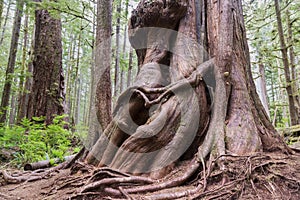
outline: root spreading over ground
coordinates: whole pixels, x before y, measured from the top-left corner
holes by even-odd
[[[25,175],[15,173],[8,175],[9,172],[2,173],[0,193],[0,198],[5,199],[14,199],[18,198],[31,199],[134,199],[228,199],[300,199],[300,154],[288,155],[275,153],[263,154],[258,153],[253,155],[245,156],[227,155],[216,158],[210,158],[204,165],[195,159],[190,162],[181,163],[181,166],[176,166],[174,171],[164,178],[156,180],[142,176],[136,176],[120,172],[107,167],[97,168],[77,161],[71,169],[36,171]],[[23,183],[15,184],[20,181],[20,177],[24,178]],[[226,166],[224,170],[218,163]],[[5,185],[9,182],[14,184]],[[39,180],[34,178],[39,176]]]

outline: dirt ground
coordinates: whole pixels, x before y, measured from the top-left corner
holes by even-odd
[[[229,162],[228,183],[220,187],[221,181],[218,171],[212,172],[211,177],[207,179],[207,188],[204,193],[211,196],[200,195],[198,199],[259,199],[266,200],[281,199],[300,200],[300,153],[293,155],[278,155],[274,154],[262,159],[258,157],[252,157],[252,162],[249,158],[244,160],[251,163],[245,163],[241,165],[242,159],[237,160],[233,162]],[[5,184],[0,174],[0,200],[15,200],[19,199],[30,200],[46,200],[69,199],[80,191],[80,189],[86,182],[82,182],[82,177],[87,174],[76,173],[72,175],[70,169],[58,170],[53,172],[43,179],[31,182],[27,181],[19,184]],[[112,197],[103,198],[103,196],[78,196],[73,199],[117,199]],[[178,191],[193,187],[191,184],[183,187],[171,188],[163,191]],[[137,195],[132,195],[132,199],[150,199],[142,194]],[[237,195],[232,198],[226,198],[226,193],[232,193],[236,191]],[[242,180],[240,175],[246,170],[248,174],[246,178]],[[12,173],[9,169],[8,172]],[[234,159],[229,157],[228,159]],[[236,180],[241,179],[241,181]]]
[[[26,182],[19,184],[12,184],[4,185],[0,187],[0,199],[15,200],[26,200],[55,199],[67,199],[70,195],[68,194],[68,190],[60,190],[60,192],[53,195],[49,194],[49,192],[56,183],[59,180],[69,176],[71,170],[67,169],[65,170],[60,170],[51,174],[51,177],[31,182]]]

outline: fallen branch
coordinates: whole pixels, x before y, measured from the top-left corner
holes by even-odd
[[[24,165],[24,170],[27,171],[31,171],[39,169],[47,168],[51,167],[51,165],[60,163],[66,161],[70,161],[74,158],[75,158],[76,155],[72,155],[68,156],[65,156],[63,160],[59,158],[55,158],[52,163],[51,160],[46,160],[40,161],[33,163],[28,163]]]

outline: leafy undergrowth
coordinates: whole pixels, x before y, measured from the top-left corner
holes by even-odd
[[[135,181],[119,181],[121,176],[125,180],[129,180],[130,175],[118,172],[108,168],[103,168],[97,169],[79,162],[70,169],[58,170],[53,170],[40,180],[32,182],[28,181],[20,184],[11,184],[0,187],[0,198],[9,199],[13,199],[17,197],[25,199],[152,199],[253,199],[300,199],[300,154],[289,155],[274,153],[265,153],[246,156],[239,156],[227,155],[207,162],[205,168],[199,169],[198,172],[183,184],[170,187],[163,187],[151,192],[128,193],[128,188],[137,188],[157,184],[154,179],[154,184],[136,181],[138,179],[131,176],[131,180]],[[182,175],[182,170],[189,166],[187,162],[185,166],[179,166],[179,169],[165,179],[158,182],[171,181]],[[220,159],[225,167],[221,170],[218,166]],[[119,191],[120,195],[115,196],[112,191]],[[185,194],[184,197],[180,196],[179,194]],[[103,179],[110,180],[105,182]]]
[[[65,116],[58,116],[53,119],[53,124],[46,126],[43,117],[35,117],[33,120],[23,119],[19,125],[15,125],[11,127],[0,127],[0,163],[13,167],[20,168],[26,163],[30,163],[45,160],[49,160],[57,158],[61,159],[65,156],[73,154],[79,151],[78,143],[79,141],[76,136],[71,130],[66,128],[70,125],[64,121]]]

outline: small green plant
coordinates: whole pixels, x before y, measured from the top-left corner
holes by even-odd
[[[7,149],[18,149],[13,156],[13,163],[18,165],[23,164],[29,162],[34,162],[42,160],[58,158],[62,160],[64,156],[69,155],[73,153],[73,147],[76,151],[79,149],[71,145],[71,141],[76,137],[71,131],[64,128],[67,124],[64,120],[65,116],[57,116],[53,119],[53,123],[50,125],[45,125],[43,117],[36,117],[32,120],[27,119],[23,119],[20,125],[16,125],[12,127],[4,127],[0,128],[0,146]]]

